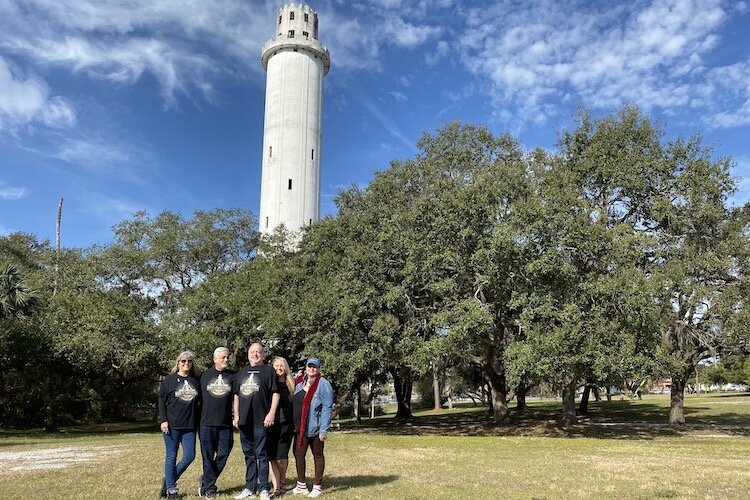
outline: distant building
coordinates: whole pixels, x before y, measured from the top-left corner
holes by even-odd
[[[307,5],[288,4],[279,9],[275,22],[276,36],[263,45],[262,64],[267,73],[265,106],[259,229],[262,234],[271,234],[277,226],[284,224],[288,230],[296,232],[320,219],[320,177],[323,79],[330,69],[329,51],[319,43],[318,14]]]

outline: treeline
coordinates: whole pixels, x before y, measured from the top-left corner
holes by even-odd
[[[362,385],[393,381],[400,417],[409,417],[414,380],[451,371],[488,384],[493,418],[500,422],[509,415],[508,401],[514,396],[520,409],[530,388],[542,383],[563,393],[563,420],[574,423],[577,388],[619,385],[625,380],[672,377],[671,424],[684,423],[683,392],[700,361],[713,357],[747,357],[749,334],[750,205],[735,207],[729,201],[737,186],[730,158],[715,158],[699,137],[669,139],[636,108],[626,106],[618,114],[595,120],[582,111],[575,130],[560,132],[556,151],[527,150],[510,135],[493,135],[488,129],[454,122],[420,139],[416,156],[377,173],[365,188],[350,187],[336,196],[337,214],[309,227],[299,239],[280,231],[260,241],[252,214],[239,210],[198,211],[189,221],[167,211],[154,218],[141,213],[115,226],[113,244],[83,250],[67,249],[59,255],[32,235],[16,234],[0,238],[0,259],[4,264],[0,294],[0,419],[15,425],[53,425],[61,418],[120,419],[150,406],[156,379],[179,350],[190,347],[206,365],[216,344],[229,345],[237,365],[244,363],[247,344],[262,339],[270,352],[296,359],[311,352],[323,358],[325,371],[341,394],[355,394]]]

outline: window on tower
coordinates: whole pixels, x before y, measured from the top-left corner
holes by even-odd
[[[305,39],[309,39],[309,33],[307,31],[303,31],[302,34]]]
[[[272,155],[272,146],[269,146],[269,157],[273,156]]]
[[[280,25],[282,21],[282,16],[280,15],[278,20],[278,24]]]
[[[295,31],[293,30],[289,30],[288,33],[288,38],[294,38],[295,34]]]
[[[288,179],[288,190],[291,190],[292,188],[292,179]]]
[[[312,149],[311,152],[311,158],[312,160],[316,159],[314,157],[314,149]]]
[[[309,20],[309,14],[305,13],[304,14],[304,22],[308,22]]]
[[[290,14],[289,20],[290,18],[290,20],[294,20],[295,16],[294,18],[295,14],[294,11],[291,11]]]
[[[268,228],[269,226],[269,219],[270,218],[266,217],[265,222],[265,227]]]

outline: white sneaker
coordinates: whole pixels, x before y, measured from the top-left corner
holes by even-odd
[[[260,500],[270,500],[270,496],[268,491],[266,490],[261,490],[259,496]]]
[[[300,495],[300,494],[305,496],[309,495],[310,491],[308,490],[306,486],[302,487],[301,487],[299,483],[298,483],[292,491],[293,496],[294,495]]]
[[[312,491],[306,496],[309,497],[318,497],[322,495],[323,493],[322,488],[317,487],[313,487]]]
[[[246,488],[245,488],[237,495],[233,497],[236,500],[241,500],[247,498],[251,498],[255,496],[253,492]]]

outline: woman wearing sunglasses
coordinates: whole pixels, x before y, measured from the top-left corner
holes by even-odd
[[[194,366],[194,354],[189,351],[184,351],[178,356],[170,374],[165,377],[160,386],[158,404],[160,425],[165,444],[166,455],[165,457],[164,474],[160,496],[171,500],[180,498],[177,486],[177,481],[194,459],[195,455],[196,430],[199,423],[200,386]],[[177,455],[180,445],[182,445],[182,459],[177,464]]]

